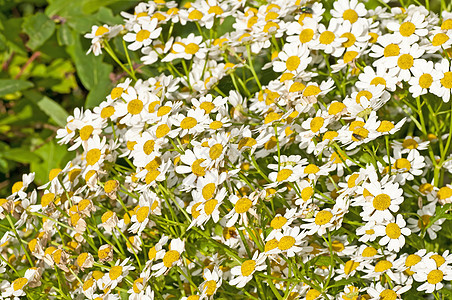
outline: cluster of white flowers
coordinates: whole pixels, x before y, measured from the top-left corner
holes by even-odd
[[[215,297],[252,299],[395,299],[409,295],[415,297],[442,296],[452,276],[451,236],[442,229],[446,223],[450,231],[452,185],[448,184],[452,175],[450,96],[452,92],[452,13],[443,12],[441,17],[421,6],[367,8],[356,0],[336,0],[327,11],[322,3],[296,0],[275,0],[268,3],[233,0],[197,0],[180,8],[176,2],[159,0],[137,5],[133,14],[123,12],[124,25],[95,27],[85,36],[93,41],[90,50],[98,56],[111,38],[122,38],[141,59],[141,66],[134,71],[131,62],[123,66],[132,76],[115,86],[106,100],[92,110],[76,109],[64,128],[58,131],[57,138],[78,154],[63,168],[50,171],[48,184],[33,189],[33,174],[25,175],[6,199],[0,199],[0,219],[8,219],[11,229],[0,239],[1,269],[9,270],[1,276],[0,299],[19,297],[40,286],[42,280],[64,281],[65,290],[55,285],[49,296],[95,299],[210,299]],[[149,78],[144,70],[165,71],[161,75]]]

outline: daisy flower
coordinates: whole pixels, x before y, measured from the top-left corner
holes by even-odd
[[[253,278],[253,274],[257,271],[261,271],[267,268],[265,263],[266,257],[265,253],[260,253],[256,251],[251,259],[245,261],[239,266],[234,267],[231,269],[231,273],[234,277],[230,280],[229,284],[237,287],[238,288],[242,288]]]
[[[412,15],[408,15],[403,21],[401,25],[397,22],[390,22],[387,24],[387,28],[392,31],[393,31],[395,36],[402,39],[402,41],[410,45],[412,45],[418,41],[419,41],[420,37],[423,37],[427,35],[429,31],[427,27],[429,23],[425,19],[425,15],[415,11]]]
[[[374,300],[387,299],[387,300],[400,298],[401,300],[401,294],[402,294],[411,289],[411,285],[407,285],[403,286],[399,285],[393,286],[386,288],[382,286],[380,282],[375,283],[377,284],[372,284],[367,288],[367,292],[370,296],[371,298],[369,299]]]
[[[205,268],[203,273],[203,277],[205,281],[200,285],[199,289],[202,293],[200,299],[203,299],[208,298],[214,295],[219,287],[222,285],[222,280],[223,272],[215,265],[212,271],[207,268]]]
[[[363,206],[363,210],[360,215],[363,217],[363,220],[374,220],[377,222],[382,222],[385,220],[390,221],[394,218],[391,212],[396,212],[399,210],[399,206],[403,201],[403,190],[400,188],[398,183],[388,182],[388,176],[382,180],[380,182],[375,174],[369,177],[371,183],[363,183],[364,193],[364,199],[359,203]]]
[[[169,250],[167,251],[163,249],[159,251],[156,255],[156,259],[159,260],[161,259],[162,261],[152,266],[152,271],[157,271],[151,275],[157,277],[165,273],[168,269],[176,265],[181,265],[181,255],[185,248],[185,243],[181,239],[177,238],[170,241]]]
[[[442,289],[444,285],[441,281],[445,280],[447,281],[452,280],[452,269],[447,264],[443,264],[437,267],[437,262],[433,258],[425,257],[419,265],[417,265],[414,271],[413,278],[418,282],[423,283],[416,289],[419,291],[424,291],[427,293],[433,293],[434,291]]]
[[[284,45],[282,51],[278,54],[279,61],[275,61],[273,64],[273,68],[275,72],[279,72],[283,73],[287,71],[293,73],[298,74],[305,70],[308,65],[312,59],[309,55],[309,52],[307,46],[303,44],[289,43]]]
[[[451,96],[452,86],[452,68],[450,64],[448,59],[444,59],[439,62],[435,64],[435,69],[432,74],[433,78],[433,82],[430,88],[430,92],[441,98],[445,103],[449,102]]]
[[[405,242],[405,236],[411,235],[411,230],[406,227],[406,223],[402,216],[398,214],[395,219],[395,220],[382,225],[378,224],[375,227],[375,231],[378,236],[383,236],[378,243],[383,246],[386,245],[388,250],[391,251],[399,252],[402,247],[404,246]]]
[[[126,42],[130,42],[133,44],[128,45],[128,49],[135,51],[145,46],[149,46],[153,40],[158,38],[162,30],[162,27],[157,28],[158,23],[158,19],[153,19],[148,22],[144,22],[140,25],[141,24],[135,24],[132,28],[134,32],[130,32],[123,36]]]
[[[234,225],[239,221],[239,224],[244,224],[245,226],[248,222],[248,218],[247,213],[249,213],[255,217],[257,217],[255,209],[253,207],[257,202],[259,198],[259,194],[256,192],[252,192],[249,196],[239,197],[237,195],[233,195],[228,199],[234,206],[232,210],[223,218],[228,221],[225,226],[230,227]]]
[[[115,265],[110,268],[109,272],[104,275],[101,280],[101,287],[102,285],[104,290],[108,288],[113,289],[121,282],[123,278],[127,276],[130,270],[134,270],[136,268],[132,265],[128,263],[130,259],[131,258],[127,258],[120,263],[119,259],[115,264]]]
[[[339,0],[334,2],[333,3],[333,9],[329,11],[333,17],[338,19],[343,22],[348,20],[352,25],[360,19],[358,18],[364,18],[367,13],[364,3],[358,3],[358,0]]]
[[[418,232],[423,229],[427,228],[427,232],[431,240],[438,238],[436,232],[441,231],[441,224],[447,219],[441,218],[443,219],[438,219],[435,223],[431,224],[430,219],[435,215],[436,207],[436,203],[431,203],[424,206],[416,212],[420,217],[420,219],[409,218],[408,221],[409,225],[408,226],[412,232]]]

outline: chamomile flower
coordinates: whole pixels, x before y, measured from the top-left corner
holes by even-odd
[[[416,212],[420,217],[420,219],[409,218],[408,221],[409,225],[408,226],[412,232],[418,232],[427,228],[427,232],[431,240],[437,239],[437,232],[441,229],[441,225],[445,220],[444,218],[438,219],[435,223],[431,224],[430,219],[435,215],[436,207],[436,203],[431,203],[424,206]]]
[[[131,258],[127,258],[120,263],[119,259],[115,264],[115,265],[110,268],[109,272],[104,275],[101,280],[101,284],[103,287],[103,289],[110,288],[108,289],[113,289],[121,282],[123,278],[127,276],[129,272],[130,271],[135,269],[135,267],[130,264],[128,264],[130,259]]]
[[[128,32],[124,37],[124,41],[133,43],[128,45],[128,49],[135,51],[145,46],[149,46],[152,42],[152,40],[157,39],[160,35],[162,28],[160,27],[157,28],[158,23],[158,19],[153,19],[148,22],[133,25],[133,32]]]
[[[378,236],[382,236],[379,242],[380,245],[387,245],[387,250],[392,251],[399,252],[402,247],[404,246],[405,242],[405,236],[411,235],[411,230],[406,227],[406,222],[400,214],[395,217],[395,220],[390,221],[387,223],[382,225],[378,224],[375,227],[375,231]]]
[[[162,261],[152,266],[152,270],[156,272],[151,275],[157,277],[163,274],[170,268],[176,265],[181,265],[181,255],[185,248],[185,243],[181,239],[177,238],[170,241],[169,250],[167,251],[163,249],[159,251],[156,255],[156,259],[159,260],[161,259]]]
[[[441,98],[445,103],[449,102],[451,96],[452,86],[452,68],[450,65],[449,60],[444,59],[439,62],[435,64],[435,69],[432,74],[433,78],[433,81],[430,88],[430,92]]]
[[[241,288],[245,286],[253,278],[253,274],[257,271],[263,271],[266,267],[265,261],[266,257],[264,253],[259,253],[257,250],[253,255],[251,259],[246,260],[239,266],[234,267],[231,269],[231,273],[234,277],[230,280],[229,284],[238,287],[236,288]]]

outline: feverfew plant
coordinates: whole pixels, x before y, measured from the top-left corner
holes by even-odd
[[[86,36],[92,43],[89,56],[107,52],[127,75],[95,109],[77,109],[57,135],[60,144],[69,144],[76,157],[65,166],[50,171],[48,184],[38,187],[33,185],[34,173],[23,176],[6,199],[0,199],[0,274],[0,299],[36,298],[65,299],[343,299],[447,299],[451,298],[452,262],[451,246],[452,168],[452,111],[450,99],[452,88],[452,14],[445,9],[440,16],[419,5],[369,7],[355,0],[311,2],[297,0],[252,1],[198,0],[180,6],[174,1],[153,1],[138,4],[133,12],[123,12],[124,24],[96,26]],[[113,44],[124,45],[122,57]]]

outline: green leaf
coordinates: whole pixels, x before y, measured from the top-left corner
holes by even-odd
[[[74,39],[70,28],[69,27],[66,23],[64,23],[60,25],[58,29],[58,34],[57,36],[59,45],[61,46],[65,45],[69,45],[73,44]]]
[[[56,168],[62,168],[66,165],[67,147],[64,145],[58,145],[55,140],[53,140],[47,143],[43,141],[44,145],[34,151],[34,153],[38,155],[42,158],[42,162],[32,162],[30,167],[31,171],[36,173],[35,179],[38,184],[43,184],[48,181],[48,175],[50,170]]]
[[[83,13],[88,14],[92,14],[96,12],[99,8],[107,6],[123,0],[84,0],[83,3],[82,9]]]
[[[4,79],[0,79],[0,97],[9,94],[13,93],[33,87],[33,83],[23,80]]]
[[[0,154],[2,158],[8,159],[14,161],[21,163],[25,163],[40,162],[41,158],[37,155],[34,153],[29,151],[29,150],[19,148],[15,148],[7,151],[5,151]]]
[[[88,94],[85,104],[85,108],[92,108],[98,105],[105,100],[106,97],[110,92],[113,87],[113,86],[110,80],[106,81],[107,80],[104,80],[97,85],[96,88],[91,90]]]
[[[107,83],[111,83],[109,76],[113,69],[111,65],[106,64],[102,62],[102,56],[97,56],[97,57],[92,54],[86,55],[86,49],[82,49],[81,43],[79,39],[75,39],[75,46],[68,47],[68,51],[72,57],[75,63],[77,73],[83,85],[87,90],[91,90],[100,86],[106,87]]]
[[[49,18],[43,13],[38,13],[29,17],[25,18],[24,22],[22,26],[24,32],[28,35],[30,39],[27,43],[27,46],[33,50],[35,50],[41,46],[51,37],[55,30],[55,25],[54,21]]]
[[[55,123],[61,127],[63,127],[66,125],[66,121],[68,116],[68,114],[58,103],[51,99],[46,96],[43,96],[42,99],[37,102],[38,105],[44,113],[46,113]]]

